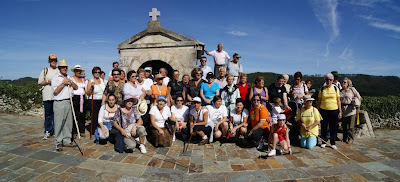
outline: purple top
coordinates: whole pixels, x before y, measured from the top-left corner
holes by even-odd
[[[266,94],[265,89],[263,86],[262,89],[261,93],[258,93],[255,88],[257,87],[253,87],[253,95],[258,94],[262,96],[262,97],[266,97]],[[262,101],[262,106],[263,104],[266,108],[266,102],[264,101]]]

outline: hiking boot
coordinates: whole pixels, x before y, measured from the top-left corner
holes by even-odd
[[[272,149],[268,154],[269,157],[277,155],[276,154],[276,150]]]
[[[198,145],[204,145],[208,143],[208,138],[206,139],[204,139],[199,142]]]
[[[47,140],[50,136],[50,134],[47,130],[44,135],[43,140]]]
[[[332,145],[333,150],[334,149],[337,149],[337,146],[336,145]]]
[[[140,150],[142,154],[148,153],[147,152],[147,151],[144,145],[142,144],[140,144],[139,147]]]
[[[326,146],[326,144],[321,144],[321,148],[325,148]]]

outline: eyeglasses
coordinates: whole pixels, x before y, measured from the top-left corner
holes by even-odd
[[[183,102],[183,100],[176,100],[176,102]]]
[[[93,72],[95,75],[96,73],[99,74],[102,72]]]
[[[112,76],[116,76],[121,75],[120,73],[118,74],[112,74]]]
[[[151,72],[151,70],[146,70],[146,72]]]

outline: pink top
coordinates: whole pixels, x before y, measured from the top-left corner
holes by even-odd
[[[209,53],[212,57],[213,55],[214,60],[214,63],[219,65],[226,64],[225,59],[230,59],[230,58],[227,52],[223,51],[219,52],[215,50],[214,50]]]

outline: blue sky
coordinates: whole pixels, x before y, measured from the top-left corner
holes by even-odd
[[[391,75],[400,76],[400,2],[396,0],[292,0],[270,1],[177,1],[79,0],[5,0],[0,2],[0,63],[0,78],[5,79],[14,79],[27,76],[37,77],[42,69],[48,65],[47,58],[52,52],[59,58],[65,58],[70,66],[78,64],[89,70],[94,66],[100,66],[108,73],[111,69],[111,63],[120,59],[116,48],[118,44],[145,29],[149,20],[148,13],[153,8],[157,8],[161,13],[160,19],[163,27],[206,44],[206,50],[214,50],[219,42],[224,43],[224,50],[231,55],[236,52],[242,56],[241,62],[246,73],[259,72],[293,73],[300,70],[305,74],[324,74],[336,69],[341,73],[359,73],[377,75]],[[208,65],[213,66],[213,58],[209,57]]]

